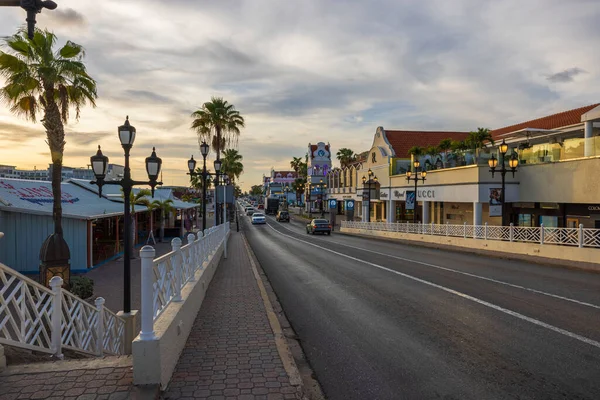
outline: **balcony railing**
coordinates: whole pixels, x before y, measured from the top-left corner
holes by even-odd
[[[584,228],[582,224],[577,228],[521,227],[512,225],[508,226],[476,225],[430,224],[370,222],[342,221],[342,228],[360,229],[365,230],[394,232],[414,234],[456,237],[470,238],[488,240],[497,240],[515,242],[526,242],[544,244],[600,248],[600,229]]]

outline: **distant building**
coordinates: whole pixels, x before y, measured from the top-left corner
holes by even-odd
[[[308,212],[311,208],[314,210],[323,210],[324,206],[323,202],[326,198],[327,184],[326,176],[331,169],[331,150],[330,145],[322,142],[313,145],[309,143],[308,148],[309,155],[307,168],[308,174],[306,189],[306,209]]]

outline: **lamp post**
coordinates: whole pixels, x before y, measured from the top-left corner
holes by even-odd
[[[225,223],[226,222],[227,214],[227,210],[226,191],[227,187],[230,183],[230,179],[228,175],[227,174],[223,174],[223,205],[222,209],[223,215],[222,213],[221,223]]]
[[[47,0],[0,0],[0,7],[6,6],[15,7],[21,7],[27,12],[27,16],[26,20],[28,28],[28,35],[29,39],[33,39],[34,35],[35,28],[36,22],[36,14],[41,13],[42,9],[47,8],[45,9],[53,10],[57,8],[57,4],[53,1]]]
[[[290,190],[289,185],[286,185],[284,192],[285,192],[285,209],[287,212],[289,203],[288,200],[288,194]]]
[[[328,188],[326,183],[324,183],[323,179],[320,179],[319,183],[316,185],[319,187],[320,201],[319,208],[322,219],[324,216],[324,209],[323,204],[325,195],[324,194],[324,189]]]
[[[367,185],[368,189],[368,193],[367,200],[368,198],[368,203],[367,222],[371,222],[370,219],[370,213],[371,191],[371,182],[375,183],[376,185],[378,181],[378,178],[376,177],[371,169],[369,169],[367,173],[368,178],[364,176],[362,177],[363,189],[363,201],[365,200],[364,195],[364,187],[366,183]]]
[[[420,162],[416,159],[413,164],[415,171],[415,175],[413,178],[411,170],[406,172],[406,176],[407,182],[414,180],[415,184],[415,192],[414,190],[415,195],[413,215],[413,223],[416,223],[417,205],[418,204],[417,199],[417,185],[419,180],[422,180],[423,184],[426,179],[427,172],[424,170],[421,171],[419,176],[418,168],[420,167]]]
[[[306,186],[307,188],[307,200],[305,200],[305,202],[308,206],[309,214],[309,218],[312,219],[312,183],[310,182],[308,182]]]
[[[214,161],[215,175],[214,179],[215,195],[215,226],[219,226],[220,217],[219,219],[220,210],[219,205],[217,201],[217,192],[219,184],[219,176],[222,164],[222,160],[218,159]]]
[[[195,161],[192,154],[190,161],[188,159],[188,167],[189,171],[188,175],[191,177],[202,175],[202,219],[203,217],[202,226],[202,231],[206,230],[206,201],[207,175],[212,175],[207,172],[206,165],[206,160],[209,150],[209,146],[204,140],[200,146],[203,159],[203,167],[201,175],[195,172],[196,166],[196,159]]]
[[[90,158],[92,167],[96,180],[89,183],[98,185],[100,198],[102,195],[102,187],[105,185],[118,185],[122,187],[124,198],[124,306],[123,313],[130,313],[131,309],[131,260],[130,240],[132,239],[131,228],[130,205],[130,196],[133,186],[138,185],[150,185],[153,198],[156,185],[162,185],[162,183],[157,181],[163,161],[157,156],[154,147],[150,157],[145,158],[146,170],[150,181],[136,181],[131,179],[131,172],[129,164],[130,151],[136,136],[136,131],[135,127],[131,126],[127,117],[125,123],[118,128],[118,136],[125,153],[125,160],[124,175],[122,179],[117,181],[105,181],[108,163],[108,157],[103,155],[99,145],[96,155]]]
[[[508,150],[508,146],[504,139],[498,147],[500,158],[500,160],[496,159],[494,155],[487,161],[493,178],[495,172],[501,173],[501,189],[500,198],[502,214],[501,218],[502,220],[502,226],[506,226],[505,207],[505,176],[508,171],[512,172],[513,178],[518,165],[518,159],[516,153],[513,152],[509,160],[509,165],[510,169],[507,169],[505,163],[505,157]],[[495,171],[499,163],[501,167],[498,171]]]

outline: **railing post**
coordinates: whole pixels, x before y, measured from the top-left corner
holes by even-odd
[[[105,299],[102,297],[98,297],[95,301],[96,306],[98,314],[96,330],[97,341],[96,342],[96,356],[103,356],[104,345],[103,347],[104,341],[104,307]]]
[[[190,251],[189,255],[190,259],[189,261],[192,267],[190,273],[190,278],[189,276],[191,282],[195,281],[195,273],[198,267],[198,252],[196,240],[196,236],[193,234],[189,234],[187,237],[189,248],[190,246]]]
[[[449,225],[447,220],[446,223],[446,229],[445,227],[446,231],[446,235],[448,238],[449,234]]]
[[[509,232],[509,241],[512,242],[514,241],[514,224],[512,223],[510,223]]]
[[[182,301],[181,293],[182,281],[182,274],[183,264],[184,260],[182,258],[181,249],[182,243],[180,238],[176,237],[171,242],[172,252],[175,253],[173,269],[175,276],[175,293],[173,299],[174,302],[178,302]]]
[[[61,360],[63,358],[62,349],[62,332],[61,328],[62,310],[62,291],[63,279],[58,276],[53,276],[49,282],[52,292],[51,337],[53,355]]]
[[[583,224],[580,224],[579,227],[578,237],[579,243],[578,247],[581,248],[583,248],[584,244],[584,235]]]
[[[465,240],[467,237],[467,224],[468,223],[464,222],[463,227],[464,229],[463,230]]]
[[[545,236],[545,232],[543,223],[541,224],[540,225],[540,244],[543,245],[544,243]]]
[[[153,262],[155,255],[155,250],[152,246],[146,245],[140,250],[141,264],[141,327],[140,340],[151,340],[155,339],[153,328],[154,309],[153,298],[154,291],[153,288]]]
[[[430,235],[434,235],[433,228],[434,230],[434,224],[435,223],[431,222],[430,227]]]
[[[226,260],[228,255],[227,250],[227,232],[225,229],[222,235],[223,237],[224,253],[224,257]]]
[[[487,240],[488,238],[488,224],[489,223],[485,222],[484,229],[484,240]]]

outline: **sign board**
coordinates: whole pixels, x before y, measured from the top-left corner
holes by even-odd
[[[216,192],[217,203],[223,203],[223,198],[225,193],[225,198],[227,203],[233,203],[234,193],[234,187],[231,185],[225,186],[221,185],[216,188]]]
[[[353,200],[345,200],[346,204],[345,205],[345,209],[348,211],[352,210],[352,212],[355,208],[355,201]]]
[[[328,201],[328,205],[329,209],[337,209],[337,200],[335,199],[331,199]]]
[[[502,217],[502,201],[501,203],[502,189],[500,188],[489,188],[489,217]]]
[[[407,191],[405,192],[406,200],[406,210],[414,210],[415,208],[415,191]]]

